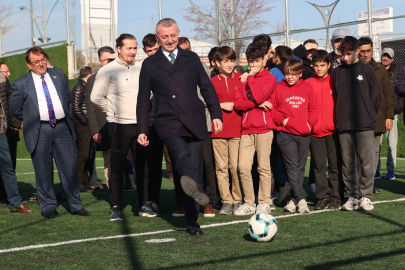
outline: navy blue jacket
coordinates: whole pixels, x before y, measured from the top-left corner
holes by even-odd
[[[31,72],[30,70],[28,73],[15,80],[12,85],[12,93],[9,106],[11,115],[24,122],[23,133],[26,147],[28,152],[32,154],[36,147],[39,135],[41,125],[37,95]],[[76,140],[72,119],[70,115],[69,108],[70,98],[71,98],[69,85],[65,75],[61,68],[48,68],[47,70],[54,84],[61,102],[69,129],[72,135],[72,139]]]

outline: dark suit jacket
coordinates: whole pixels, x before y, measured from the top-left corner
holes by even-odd
[[[108,134],[108,124],[106,118],[107,117],[106,113],[99,109],[91,102],[90,98],[93,88],[97,73],[87,79],[86,96],[87,115],[88,121],[88,126],[90,129],[92,136],[100,132],[102,136],[101,144],[96,144],[96,151],[106,151],[110,149]]]
[[[215,90],[211,82],[204,69],[199,57],[193,52],[184,50],[178,47],[178,54],[173,66],[163,53],[161,48],[153,55],[145,59],[142,65],[139,82],[139,90],[137,104],[137,121],[139,134],[143,133],[148,135],[149,129],[150,90],[152,90],[155,100],[155,124],[156,130],[160,139],[171,137],[186,136],[189,134],[201,140],[208,138],[208,132],[206,123],[205,106],[197,94],[197,86],[199,86],[207,107],[211,115],[211,119],[218,119],[222,120],[222,114],[218,98]]]
[[[11,115],[23,121],[24,121],[23,133],[27,150],[31,154],[33,153],[36,147],[41,126],[37,94],[31,72],[30,70],[28,73],[15,80],[12,86],[12,93],[9,106]],[[76,137],[72,121],[69,110],[70,97],[70,92],[69,85],[61,68],[48,68],[48,72],[54,84],[61,102],[69,129],[72,135],[72,139],[76,140]]]

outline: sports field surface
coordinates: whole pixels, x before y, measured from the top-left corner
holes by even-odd
[[[262,243],[251,241],[247,229],[247,221],[250,217],[221,216],[217,215],[213,218],[200,217],[199,223],[204,226],[204,237],[190,237],[184,230],[185,223],[183,218],[175,218],[170,215],[176,209],[173,182],[164,177],[161,192],[161,216],[153,218],[139,217],[136,191],[123,192],[124,220],[120,222],[110,222],[108,218],[109,213],[108,192],[106,188],[81,195],[84,207],[93,214],[89,217],[72,216],[65,201],[57,207],[58,216],[54,219],[46,220],[41,216],[39,206],[34,203],[25,203],[35,210],[34,214],[10,213],[5,205],[0,206],[0,269],[227,269],[405,269],[405,160],[397,160],[396,180],[376,180],[375,186],[382,191],[373,198],[375,209],[369,212],[314,211],[305,215],[286,213],[279,207],[271,213],[278,221],[278,233],[272,242]],[[17,175],[20,192],[25,200],[35,194],[35,180],[31,160],[17,160]],[[97,160],[98,176],[102,176],[102,160]],[[58,176],[55,172],[55,191],[57,192],[59,184]],[[314,195],[309,193],[308,201],[316,202]],[[382,174],[385,177],[385,160],[382,160],[383,165]]]

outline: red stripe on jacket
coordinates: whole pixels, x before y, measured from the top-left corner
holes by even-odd
[[[274,129],[274,123],[271,111],[265,111],[257,107],[266,101],[270,101],[270,97],[274,90],[276,83],[276,79],[273,75],[269,73],[268,69],[266,68],[255,76],[249,76],[245,83],[240,82],[235,98],[235,109],[243,111],[242,130],[242,135],[247,134],[259,134],[266,133]]]
[[[319,110],[319,119],[316,124],[312,132],[312,136],[317,137],[322,137],[330,135],[336,132],[335,109],[337,98],[332,77],[329,75],[325,78],[320,78],[316,76],[305,81],[311,85],[317,98],[317,102]]]
[[[240,73],[233,73],[230,77],[226,78],[220,74],[210,79],[215,89],[220,103],[231,102],[235,102],[235,95],[237,91],[239,83]],[[231,112],[222,110],[223,124],[223,131],[215,135],[215,131],[211,133],[211,138],[238,138],[241,136],[241,132],[242,112],[234,109]],[[211,130],[215,130],[214,126]]]
[[[309,135],[318,121],[319,113],[316,97],[311,85],[301,79],[293,86],[289,86],[285,80],[278,83],[272,96],[272,101],[273,107],[272,111],[274,120],[277,130],[298,135]],[[289,118],[285,127],[282,122],[287,118]]]

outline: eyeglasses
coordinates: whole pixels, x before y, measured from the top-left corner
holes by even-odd
[[[107,62],[109,63],[115,60],[115,58],[108,58],[106,59],[101,60],[100,58],[100,62],[104,63]]]
[[[30,62],[31,65],[36,66],[40,65],[40,63],[46,63],[46,59],[44,58],[42,59],[34,62]]]

